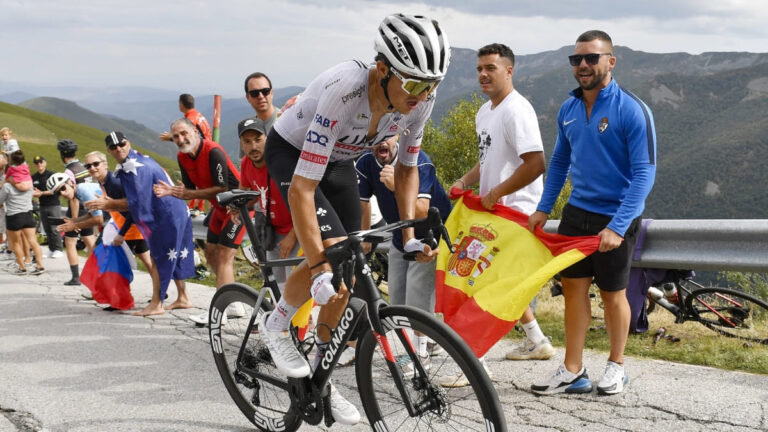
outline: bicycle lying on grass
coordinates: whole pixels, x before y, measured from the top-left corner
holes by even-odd
[[[276,370],[265,341],[259,334],[258,324],[261,314],[271,311],[280,294],[269,267],[264,265],[263,252],[256,243],[253,252],[262,262],[265,285],[259,292],[241,283],[227,284],[217,291],[212,300],[209,315],[209,336],[216,365],[229,394],[248,419],[260,429],[266,431],[295,430],[304,422],[315,426],[324,421],[329,427],[334,422],[330,410],[330,378],[348,340],[357,333],[355,373],[359,394],[371,428],[377,431],[396,430],[471,430],[506,431],[505,417],[495,389],[477,358],[459,336],[431,314],[408,306],[391,306],[383,299],[373,280],[360,243],[381,241],[386,232],[409,227],[429,233],[425,241],[433,242],[433,229],[450,242],[436,209],[430,209],[428,218],[403,221],[374,229],[353,233],[345,240],[326,249],[325,255],[333,270],[333,282],[337,290],[342,280],[354,292],[331,338],[326,356],[311,377],[297,379],[285,377]],[[237,207],[252,242],[258,241],[245,204],[258,196],[256,191],[229,191],[216,196],[221,205]],[[418,356],[411,342],[412,331],[422,332],[442,348],[442,353],[425,359]],[[469,381],[469,387],[444,389],[438,382],[439,376],[457,372],[461,371]],[[237,302],[246,307],[246,316],[238,319],[230,318],[222,325],[224,312],[229,305]],[[312,347],[299,339],[295,327],[292,332],[299,351],[307,355]]]
[[[668,270],[663,283],[648,288],[649,314],[654,304],[658,305],[675,315],[675,322],[695,321],[714,331],[729,337],[739,338],[761,344],[768,344],[768,303],[750,294],[733,289],[714,287],[706,287],[694,281],[692,271]]]

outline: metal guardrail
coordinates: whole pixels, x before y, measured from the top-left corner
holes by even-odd
[[[768,272],[768,219],[754,220],[727,219],[729,220],[652,220],[648,226],[641,260],[633,262],[633,267],[704,270],[719,271],[729,270],[734,271]],[[202,224],[203,216],[193,218],[193,234],[196,239],[205,239],[207,230]],[[552,220],[545,225],[545,231],[555,232],[560,221]]]

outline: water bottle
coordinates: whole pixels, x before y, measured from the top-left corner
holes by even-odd
[[[669,282],[662,284],[663,293],[664,291],[664,296],[670,303],[675,304],[679,303],[679,299],[676,287],[674,283]]]
[[[651,300],[676,314],[679,309],[676,305],[667,300],[665,296],[663,291],[651,285],[648,290],[648,296]]]

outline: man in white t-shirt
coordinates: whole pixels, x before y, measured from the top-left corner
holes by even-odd
[[[545,160],[537,117],[531,103],[513,88],[514,54],[510,48],[502,44],[490,44],[478,50],[478,79],[482,92],[491,99],[478,110],[476,118],[479,152],[479,162],[451,186],[465,189],[478,182],[483,207],[490,210],[497,202],[529,215],[535,211],[543,190],[543,174],[545,170]],[[528,338],[505,356],[510,360],[547,359],[554,355],[554,350],[549,340],[541,331],[530,307],[524,313],[520,320]]]

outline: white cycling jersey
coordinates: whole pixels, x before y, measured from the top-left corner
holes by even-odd
[[[302,152],[294,174],[313,180],[321,180],[328,163],[355,158],[374,145],[400,133],[398,158],[405,166],[416,166],[418,158],[424,126],[432,111],[434,103],[434,91],[425,102],[421,103],[407,116],[397,112],[385,114],[379,122],[376,135],[366,140],[371,116],[368,95],[369,73],[371,66],[359,61],[349,61],[340,64],[322,73],[311,82],[295,103],[279,117],[273,127],[280,136]]]

